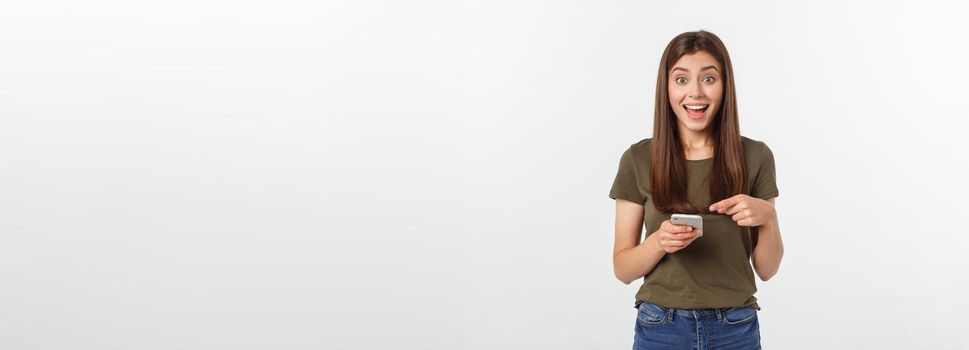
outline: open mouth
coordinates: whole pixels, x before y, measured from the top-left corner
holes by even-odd
[[[685,104],[683,106],[687,112],[688,116],[692,119],[702,119],[705,115],[705,113],[709,106],[708,104]]]

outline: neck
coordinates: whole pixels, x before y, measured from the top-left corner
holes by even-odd
[[[684,128],[680,128],[679,136],[684,148],[688,150],[701,150],[713,147],[713,141],[709,134],[702,132],[697,132]]]

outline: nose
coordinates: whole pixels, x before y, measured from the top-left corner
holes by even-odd
[[[696,82],[697,83],[693,83],[692,87],[690,90],[689,97],[696,99],[697,98],[703,97],[704,95],[702,87],[700,83]]]

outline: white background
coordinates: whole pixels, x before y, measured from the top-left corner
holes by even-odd
[[[778,275],[765,284],[758,281],[762,343],[768,349],[968,348],[964,332],[967,252],[964,219],[969,142],[967,138],[966,8],[924,0],[913,4],[824,2],[788,3],[543,1],[413,2],[215,1],[5,1],[0,7],[0,349],[619,349],[631,346],[635,316],[632,301],[641,280],[625,286],[612,275],[614,201],[607,198],[623,149],[651,135],[656,71],[663,48],[676,34],[702,28],[723,39],[733,59],[743,135],[766,142],[775,154],[780,195],[776,202],[786,252]]]

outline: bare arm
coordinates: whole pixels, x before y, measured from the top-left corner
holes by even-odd
[[[784,250],[775,210],[775,214],[765,223],[757,227],[757,243],[752,253],[753,267],[761,280],[766,282],[777,273],[782,259]],[[773,207],[776,197],[768,200]]]
[[[656,240],[658,234],[648,235],[645,241],[640,243],[643,225],[644,209],[643,205],[617,198],[616,203],[615,238],[613,260],[615,276],[625,284],[629,284],[639,278],[643,277],[651,271],[666,253],[660,246]]]

